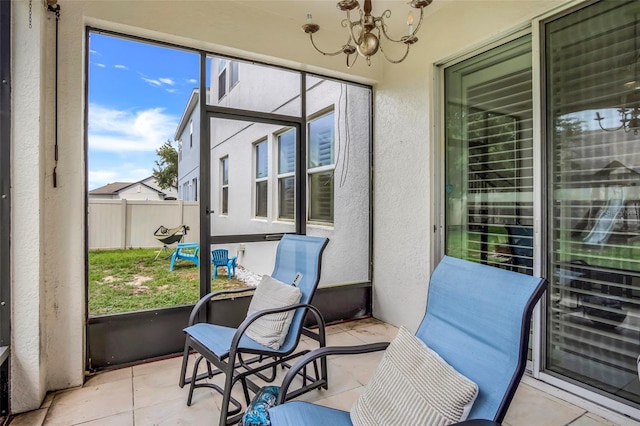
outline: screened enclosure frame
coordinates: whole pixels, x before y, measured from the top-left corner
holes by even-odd
[[[324,292],[320,289],[318,302],[331,311],[329,315],[336,319],[337,309],[351,309],[350,315],[360,312],[371,312],[371,286],[373,246],[373,88],[368,85],[227,55],[207,50],[189,47],[91,26],[85,26],[85,46],[89,46],[89,34],[96,33],[138,42],[199,54],[199,94],[207,93],[207,60],[213,57],[263,66],[295,73],[300,76],[300,117],[242,109],[208,105],[205,97],[200,97],[199,108],[196,113],[200,116],[199,205],[200,231],[198,237],[201,249],[216,244],[279,241],[284,234],[280,232],[217,235],[211,221],[212,207],[211,154],[210,123],[212,119],[247,121],[296,128],[295,196],[294,233],[305,235],[307,222],[306,147],[307,138],[306,95],[307,77],[314,77],[368,90],[367,106],[368,124],[368,137],[367,148],[368,236],[366,279],[341,286],[329,288]],[[89,316],[88,296],[85,302],[85,318],[87,318],[86,361],[87,370],[92,371],[107,369],[114,365],[122,366],[135,364],[136,360],[154,358],[155,348],[147,347],[145,355],[138,355],[135,349],[116,349],[123,351],[122,360],[111,363],[113,353],[100,357],[107,362],[99,365],[91,359],[90,343],[110,341],[107,334],[115,330],[120,333],[110,345],[117,345],[116,341],[132,341],[148,335],[165,336],[154,340],[151,346],[157,346],[163,357],[181,340],[180,346],[172,353],[179,353],[184,343],[181,327],[174,325],[184,317],[186,322],[191,306],[178,306],[118,314]],[[211,285],[211,262],[201,262],[199,270],[200,297],[210,292]],[[85,181],[88,175],[88,102],[85,102],[84,119],[84,145]],[[85,294],[89,295],[88,264],[88,223],[85,224]],[[346,297],[347,299],[329,307],[326,297]],[[89,50],[85,48],[85,76],[89,75]],[[155,327],[147,333],[140,328],[144,322]],[[88,99],[88,78],[85,78],[84,97]],[[88,195],[85,193],[85,211],[88,211]],[[169,334],[165,331],[167,326],[173,327]],[[228,93],[237,83],[227,89]],[[224,307],[228,313],[234,311]],[[208,253],[207,249],[200,253]]]

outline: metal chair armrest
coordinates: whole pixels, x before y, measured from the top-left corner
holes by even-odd
[[[241,288],[243,289],[238,289],[220,290],[212,292],[201,298],[196,304],[192,310],[188,322],[188,326],[195,324],[201,309],[209,302],[220,296],[224,295],[242,293],[246,292],[255,291],[255,288]]]
[[[343,346],[321,347],[310,352],[305,355],[290,368],[282,382],[277,404],[281,404],[286,401],[287,391],[290,385],[300,370],[310,363],[317,359],[331,355],[351,355],[382,351],[388,347],[389,342],[378,342],[369,344],[352,346]]]
[[[237,328],[231,343],[229,354],[229,359],[234,359],[241,338],[249,326],[260,317],[270,314],[284,312],[301,308],[305,308],[311,311],[315,317],[319,330],[319,343],[322,348],[325,344],[325,322],[320,312],[317,308],[310,304],[298,303],[299,304],[289,305],[284,307],[261,310],[247,317]]]

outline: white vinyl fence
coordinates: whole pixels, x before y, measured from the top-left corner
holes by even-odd
[[[190,228],[182,242],[197,242],[199,237],[199,202],[171,201],[125,200],[94,200],[90,199],[88,209],[88,231],[89,249],[114,249],[162,247],[162,243],[154,237],[154,232],[161,226],[172,228],[185,224]]]

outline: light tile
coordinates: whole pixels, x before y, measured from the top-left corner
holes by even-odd
[[[133,399],[132,384],[130,378],[119,381],[84,387],[58,393],[55,396],[44,425],[60,425],[67,426],[98,419],[133,410]]]
[[[345,322],[340,324],[343,329],[347,331],[359,328],[365,328],[374,325],[385,324],[385,323],[373,317],[368,317],[370,318],[366,318]]]
[[[513,426],[529,426],[534,425],[557,426],[565,426],[577,419],[585,413],[584,410],[529,386],[525,384],[520,384],[513,401],[509,409],[505,418],[505,422]]]
[[[348,332],[366,343],[385,342],[389,342],[395,338],[399,329],[389,324],[381,323],[376,324],[371,324],[366,327],[358,327],[348,331]]]
[[[133,376],[135,377],[147,374],[155,373],[159,370],[167,371],[172,370],[174,371],[177,370],[176,376],[176,380],[177,380],[181,366],[182,360],[182,356],[175,357],[158,361],[150,362],[133,366]],[[194,357],[193,353],[191,356]],[[192,363],[189,365],[193,365]]]
[[[37,426],[42,425],[44,421],[47,414],[47,408],[40,408],[42,409],[35,410],[20,414],[14,417],[10,423],[13,426]]]
[[[40,408],[49,408],[54,398],[55,393],[53,392],[51,392],[46,395],[44,400]]]
[[[142,408],[138,408],[134,410],[134,420],[136,426],[161,426],[165,425],[169,426],[180,425],[209,425],[218,424],[219,418],[219,411],[214,403],[213,398],[207,398],[189,407],[185,403],[184,399],[176,399]]]
[[[178,386],[179,375],[178,371],[170,365],[165,364],[163,368],[159,368],[157,371],[133,377],[133,398],[135,410],[157,404],[164,401],[179,399],[186,405],[188,394],[189,385],[185,385],[183,389]],[[196,403],[201,399],[206,397],[211,398],[211,389],[200,388],[195,390],[192,403]]]
[[[582,416],[573,422],[572,421],[571,426],[617,426],[616,424],[605,419],[599,416],[597,416],[591,413],[587,413]]]
[[[328,389],[320,389],[309,392],[300,396],[297,399],[302,401],[313,402],[331,397],[332,396],[360,387],[361,385],[351,373],[351,372],[335,363],[333,359],[329,358],[327,367],[328,373]],[[293,382],[292,389],[301,386],[302,382],[300,377],[297,377]]]
[[[316,401],[316,404],[328,407],[345,411],[350,411],[351,407],[352,407],[364,388],[363,387],[359,387]]]
[[[361,345],[367,343],[355,335],[350,332],[345,331],[338,333],[332,334],[327,336],[326,346],[344,346]]]
[[[126,412],[107,417],[98,419],[91,421],[83,423],[77,426],[134,426],[134,415],[133,411],[128,411]]]
[[[132,368],[130,367],[115,370],[98,373],[89,377],[85,382],[85,386],[95,386],[106,383],[132,378]]]
[[[331,358],[332,363],[341,367],[348,372],[362,385],[366,385],[370,380],[373,374],[380,363],[384,354],[384,351],[355,355],[342,355]]]

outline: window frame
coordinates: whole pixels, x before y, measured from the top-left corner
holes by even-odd
[[[268,138],[261,139],[253,144],[254,172],[253,176],[254,180],[253,191],[254,189],[254,196],[253,198],[254,202],[253,215],[255,219],[268,219],[269,215],[269,147]],[[260,160],[259,147],[264,146],[266,158],[265,160],[266,168],[265,176],[258,177],[259,169],[261,164]],[[265,206],[265,210],[264,215],[259,214],[260,202],[259,198],[261,193],[259,187],[263,185],[266,185],[266,200],[264,200]]]
[[[239,65],[238,61],[234,61],[232,60],[227,62],[231,65],[229,66],[228,67],[229,71],[228,72],[228,77],[229,87],[228,92],[230,92],[232,88],[234,88],[239,82]]]
[[[229,155],[220,158],[220,165],[221,175],[220,180],[221,184],[220,215],[226,216],[228,215],[229,195]],[[226,196],[226,205],[225,202],[225,194]]]
[[[276,137],[277,156],[276,173],[276,178],[277,182],[276,186],[277,194],[277,216],[278,220],[287,221],[295,221],[295,170],[296,146],[295,139],[296,137],[294,128],[289,128],[282,131],[275,135]],[[280,183],[284,180],[294,178],[294,190],[293,207],[294,211],[292,212],[291,217],[283,216],[283,207],[281,203],[281,196],[282,196]],[[281,161],[281,154],[282,150],[281,145],[282,137],[290,133],[293,135],[292,147],[294,160],[291,171],[282,172],[280,171]]]
[[[335,152],[336,134],[338,134],[336,127],[336,119],[334,105],[329,108],[321,111],[314,115],[307,118],[306,132],[307,134],[307,144],[306,148],[307,154],[306,175],[307,197],[307,223],[328,226],[333,226],[335,217],[335,189],[333,185],[335,182],[335,176],[332,174],[331,211],[331,219],[328,220],[320,218],[312,217],[313,195],[312,186],[312,179],[313,175],[325,173],[329,171],[334,172],[336,164]],[[309,165],[311,157],[310,153],[311,147],[311,126],[317,120],[327,117],[329,115],[333,115],[333,122],[331,148],[332,154],[331,153],[332,160],[331,164],[312,167]]]
[[[227,94],[227,65],[229,61],[225,59],[221,58],[217,58],[218,62],[218,101],[222,100]]]

